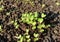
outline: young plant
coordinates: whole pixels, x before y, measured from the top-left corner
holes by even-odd
[[[39,34],[37,33],[32,34],[35,36],[33,37],[39,37]]]
[[[27,39],[27,42],[31,42],[31,39]]]
[[[16,19],[14,22],[13,19],[10,23],[14,25],[16,30],[17,29],[18,29],[19,26]]]
[[[41,15],[42,18],[46,17],[46,16],[43,12]]]
[[[42,31],[44,31],[43,28],[48,28],[49,26],[48,25],[46,26],[43,21],[45,20],[43,19],[47,16],[43,13],[41,13],[41,17],[40,18],[38,12],[34,12],[32,13],[33,12],[29,13],[22,14],[21,21],[24,23],[31,24],[32,25],[32,29],[35,30],[37,28],[41,30]],[[38,21],[38,26],[37,24]],[[37,25],[37,26],[36,27],[36,25]]]
[[[32,5],[33,7],[34,5],[34,4],[33,0],[22,0],[22,3],[23,1],[26,5],[28,3]]]
[[[45,4],[44,4],[41,5],[43,9],[45,6]]]
[[[35,30],[36,28],[36,26],[32,26],[32,30]]]
[[[23,42],[24,37],[20,35],[20,37],[18,41],[16,42]]]
[[[43,21],[43,18],[38,18],[37,22],[38,21],[40,23],[44,22]]]
[[[2,26],[0,24],[0,33],[2,30]]]
[[[28,13],[22,14],[22,18],[21,16],[22,22],[29,24],[36,25],[36,21],[35,21],[37,17],[37,15],[36,17],[37,12],[33,13]]]
[[[33,41],[34,39],[34,42],[35,42],[39,40],[39,34],[38,33],[34,33],[33,35],[34,37]]]
[[[10,14],[10,12],[7,12],[6,15],[9,16]]]
[[[25,39],[24,35],[19,34],[21,35],[15,37],[19,40],[16,42],[23,42]]]
[[[31,38],[30,40],[30,35],[28,34],[29,30],[30,29],[26,29],[26,32],[22,35],[20,35],[16,38],[20,39],[16,42],[26,42],[24,41],[30,42]]]
[[[3,11],[4,10],[4,6],[2,5],[0,5],[0,11]]]
[[[40,39],[38,38],[34,38],[34,42],[38,41]]]
[[[28,35],[29,31],[29,29],[26,29],[26,31],[25,35]]]
[[[24,23],[25,23],[29,25],[31,24],[32,26],[32,30],[34,30],[38,29],[38,32],[42,32],[40,33],[44,32],[44,29],[43,28],[47,29],[47,28],[51,26],[49,25],[45,25],[44,22],[44,18],[47,16],[43,13],[41,13],[41,15],[37,12],[32,12],[34,13],[30,12],[32,13],[26,13],[22,14],[21,18],[21,22]],[[31,38],[30,40],[29,29],[30,28],[26,29],[26,33],[24,35],[27,40],[28,38],[27,42],[30,42]],[[37,42],[35,41],[39,40],[39,34],[37,33],[38,34],[35,33],[33,34],[34,38],[34,42]]]
[[[60,6],[60,3],[58,2],[55,3],[57,4],[55,5]]]

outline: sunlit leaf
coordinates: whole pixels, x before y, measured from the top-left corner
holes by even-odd
[[[36,22],[32,22],[32,25],[36,25]]]
[[[46,17],[46,16],[43,12],[41,15],[42,18]]]
[[[52,25],[49,24],[45,26],[47,27],[46,28],[50,27]]]
[[[27,39],[27,42],[30,42],[31,40],[32,39]]]
[[[33,20],[34,18],[34,16],[32,16],[31,15],[30,20]]]
[[[39,33],[40,32],[44,32],[44,29],[40,29]]]
[[[35,36],[33,37],[38,37],[40,35],[36,33],[32,34]]]
[[[36,28],[36,26],[33,26],[32,29],[35,30]]]
[[[42,26],[40,27],[43,27],[44,29],[45,25],[44,23],[40,25]]]
[[[20,42],[23,42],[23,38],[25,37],[21,37],[20,40]]]
[[[35,42],[39,40],[39,38],[34,38],[34,40]]]
[[[19,25],[15,25],[17,26],[14,28],[18,29]]]
[[[2,26],[0,24],[0,31],[2,31]]]
[[[37,26],[38,29],[42,29],[42,26],[40,25]]]
[[[30,35],[27,35],[26,38],[30,38]]]
[[[0,10],[1,12],[4,8],[3,4],[1,7],[0,5]]]
[[[43,18],[38,18],[38,22],[42,23],[43,22]]]
[[[34,12],[34,16],[37,17],[38,15],[38,13],[36,12]]]
[[[30,32],[29,31],[29,29],[26,29],[26,33]]]
[[[14,25],[15,27],[17,24],[17,22],[15,22]]]

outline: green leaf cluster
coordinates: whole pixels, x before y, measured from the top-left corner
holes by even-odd
[[[0,11],[3,11],[4,10],[4,6],[2,5],[0,5]]]
[[[18,29],[19,25],[17,22],[17,20],[13,21],[13,19],[10,23],[14,25],[15,29]]]
[[[43,27],[44,28],[48,29],[47,28],[51,26],[49,25],[45,25],[44,23],[44,19],[46,16],[47,15],[43,13],[39,14],[38,12],[31,12],[29,13],[23,13],[21,17],[21,22],[24,23],[28,24],[29,26],[31,23],[32,27],[32,30],[34,30],[38,29],[38,32],[42,32],[40,33],[44,32],[44,31]],[[33,40],[34,38],[34,42],[37,42],[35,41],[39,40],[39,34],[38,33],[34,33],[33,36],[34,36]],[[29,38],[30,41],[30,35],[28,34],[29,30],[29,29],[30,28],[26,29],[25,38]]]
[[[36,12],[32,13],[28,13],[22,14],[21,21],[22,19],[22,22],[29,24],[36,25],[36,21],[38,16],[38,13]]]
[[[35,33],[33,34],[34,38],[34,42],[37,42],[35,41],[39,40],[39,34],[37,33]]]
[[[26,31],[23,35],[19,35],[18,38],[19,40],[16,42],[30,42],[31,41],[30,36],[28,33],[29,33],[29,29],[26,29]]]
[[[44,18],[47,16],[43,13],[41,13],[41,15],[37,12],[33,12],[33,14],[31,11],[30,13],[26,13],[22,14],[21,21],[24,23],[31,24],[32,25],[32,29],[35,30],[36,28],[40,29],[40,32],[43,32],[45,30],[41,29],[46,27],[44,23],[43,24]],[[41,17],[38,16],[40,15]],[[38,22],[38,26],[37,24]],[[36,25],[37,25],[37,26],[36,27]]]

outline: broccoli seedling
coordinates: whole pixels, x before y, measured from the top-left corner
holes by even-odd
[[[4,10],[4,6],[2,4],[0,7],[0,11],[3,11]]]
[[[45,4],[42,4],[42,8],[46,7],[45,6]]]
[[[41,15],[38,14],[40,13],[36,12],[31,13],[33,12],[29,13],[23,13],[21,18],[21,22],[25,23],[29,25],[31,24],[32,26],[32,30],[35,30],[36,28],[42,31],[45,31],[41,29],[45,28],[48,28],[49,26],[50,25],[45,25],[44,23],[44,19],[46,16],[46,14],[42,13],[41,14]],[[40,17],[38,16],[42,16]]]
[[[8,12],[5,14],[9,16],[10,14],[10,12]]]
[[[32,34],[35,36],[33,37],[38,37],[40,35],[36,33]]]
[[[31,40],[32,39],[27,39],[27,42],[30,42]]]
[[[38,38],[34,38],[34,42],[38,41],[40,39]]]
[[[60,3],[58,2],[55,3],[57,4],[55,5],[60,6]]]
[[[2,31],[2,26],[0,24],[0,31]]]

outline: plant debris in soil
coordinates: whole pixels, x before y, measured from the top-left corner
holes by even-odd
[[[33,39],[34,36],[33,35],[34,31],[32,30],[31,29],[31,25],[30,25],[23,23],[19,22],[22,21],[20,19],[23,13],[28,12],[26,13],[32,12],[36,12],[37,10],[38,13],[42,13],[46,14],[46,18],[44,19],[45,25],[50,24],[51,24],[51,27],[48,27],[48,29],[43,29],[46,30],[42,33],[39,33],[40,35],[39,39],[40,38],[38,41],[35,42],[60,42],[60,0],[31,0],[25,1],[27,0],[23,1],[25,0],[0,0],[0,42],[16,42],[20,39],[17,39],[17,36],[21,35],[19,34],[23,35],[24,34],[27,27],[30,29],[29,33],[31,37],[30,36],[31,40],[30,42],[34,42]],[[17,20],[17,24],[19,24],[19,25],[18,29],[15,29],[15,27],[12,23],[16,21],[14,20]],[[23,41],[26,42],[28,41]],[[36,31],[38,31],[37,29]],[[13,20],[15,21],[12,21]],[[2,28],[2,29],[1,30],[1,28]]]

